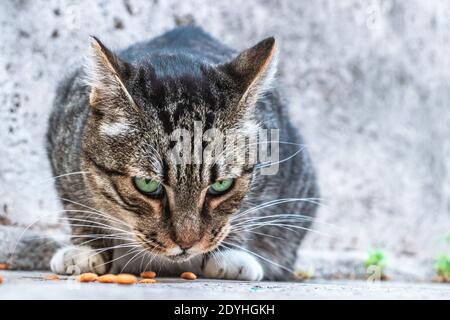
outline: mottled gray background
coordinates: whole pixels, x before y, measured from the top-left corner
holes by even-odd
[[[271,34],[279,40],[280,52],[279,85],[290,103],[292,117],[303,132],[318,169],[322,194],[327,206],[320,211],[320,220],[331,223],[333,227],[317,224],[316,228],[335,236],[310,234],[301,250],[302,254],[299,266],[306,268],[313,266],[324,274],[352,274],[357,269],[366,250],[376,247],[386,249],[392,267],[403,274],[427,277],[432,273],[432,260],[437,253],[447,250],[443,239],[450,233],[450,41],[450,1],[360,1],[356,0],[322,1],[243,1],[239,0],[217,1],[43,1],[20,0],[0,2],[0,224],[22,228],[39,219],[33,228],[54,232],[58,231],[57,205],[43,145],[47,119],[57,82],[71,65],[87,54],[90,34],[96,35],[112,48],[123,48],[135,42],[153,37],[184,21],[193,21],[231,46],[242,49]]]

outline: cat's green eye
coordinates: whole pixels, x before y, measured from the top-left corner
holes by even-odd
[[[234,183],[234,179],[232,178],[228,178],[230,179],[226,179],[218,181],[217,181],[209,187],[208,192],[213,195],[218,195],[223,194],[228,191],[230,190]]]
[[[134,177],[133,180],[135,187],[141,192],[148,195],[155,195],[160,193],[161,189],[161,185],[159,181],[153,179],[145,178]]]

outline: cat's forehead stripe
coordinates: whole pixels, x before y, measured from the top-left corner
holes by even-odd
[[[203,73],[195,74],[197,75],[187,74],[169,75],[157,76],[152,66],[140,67],[133,81],[134,85],[131,89],[132,94],[142,106],[152,106],[150,112],[157,112],[157,118],[160,122],[164,131],[169,134],[189,120],[203,120],[206,128],[211,128],[219,110],[224,110],[228,102],[227,96],[223,96],[223,92],[217,88],[216,81],[211,81],[210,77]]]

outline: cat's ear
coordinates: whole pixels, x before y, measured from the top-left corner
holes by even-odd
[[[99,40],[95,37],[92,37],[91,46],[91,60],[88,69],[88,83],[91,87],[90,98],[90,105],[103,111],[107,111],[113,109],[118,106],[128,106],[135,107],[135,103],[126,88],[124,83],[130,75],[132,67],[130,64],[121,60]]]
[[[230,76],[237,85],[241,95],[240,104],[250,105],[255,103],[261,93],[271,88],[277,69],[277,46],[274,37],[269,37],[250,48],[241,52],[234,60],[219,67]]]

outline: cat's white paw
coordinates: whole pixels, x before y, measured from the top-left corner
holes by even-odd
[[[220,279],[239,280],[258,281],[262,279],[264,274],[261,264],[251,254],[238,250],[228,250],[216,255],[216,257],[210,257],[203,268],[204,277]]]
[[[98,253],[89,246],[70,246],[68,247],[62,248],[57,251],[51,260],[50,265],[52,272],[59,274],[77,274],[89,272],[93,272],[98,274],[102,274],[106,273],[106,265],[102,255]]]

